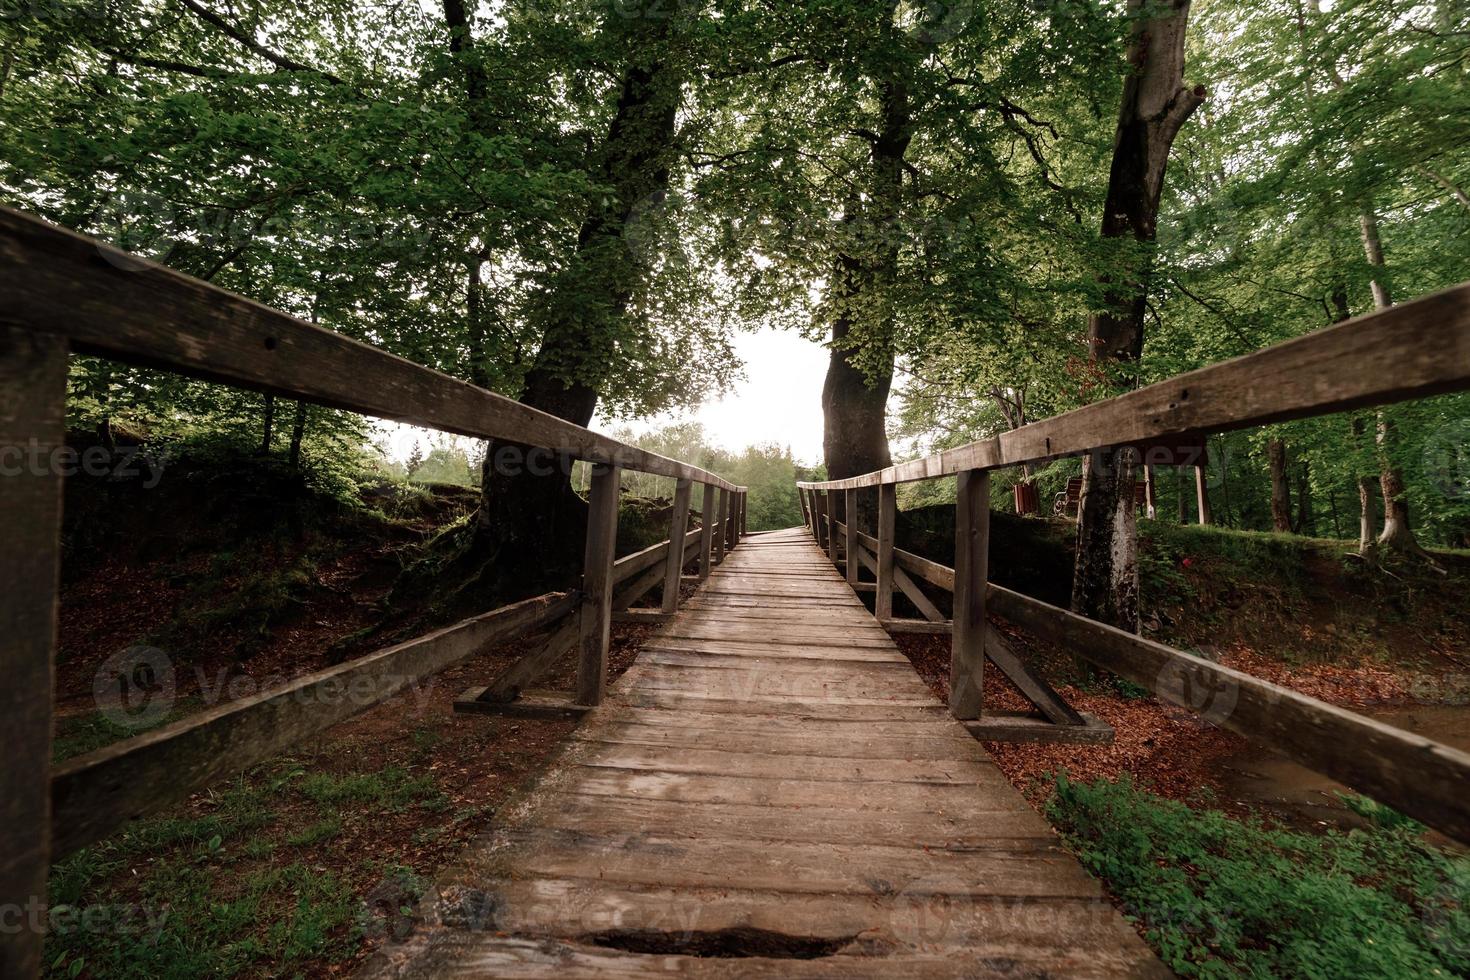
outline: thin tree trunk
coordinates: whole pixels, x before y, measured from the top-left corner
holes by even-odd
[[[1196,501],[1197,506],[1198,522],[1201,526],[1207,526],[1213,523],[1208,493],[1207,470],[1203,465],[1195,467]]]
[[[301,448],[306,426],[306,402],[298,400],[289,445],[288,460],[289,466],[293,469],[299,469],[300,464]]]
[[[269,393],[265,395],[264,407],[263,435],[259,453],[264,456],[269,454],[272,446],[275,408],[275,396]]]
[[[1309,463],[1304,458],[1300,463],[1297,497],[1297,533],[1304,535],[1314,535],[1316,530],[1312,504]]]
[[[1377,537],[1376,521],[1373,504],[1373,478],[1368,476],[1359,476],[1357,481],[1360,506],[1360,529],[1358,554],[1367,555],[1372,553],[1376,545]]]
[[[1152,464],[1145,464],[1144,469],[1145,495],[1145,515],[1150,520],[1157,519],[1157,508],[1155,468]]]
[[[1280,533],[1289,533],[1291,529],[1290,497],[1286,471],[1287,465],[1286,445],[1283,439],[1271,438],[1267,442],[1267,451],[1271,483],[1271,505],[1273,530]]]
[[[1180,127],[1204,100],[1204,88],[1183,85],[1186,32],[1190,0],[1167,0],[1161,3],[1129,0],[1128,11],[1133,18],[1128,58],[1133,68],[1124,85],[1101,229],[1104,239],[1131,239],[1145,248],[1142,259],[1129,273],[1105,277],[1103,310],[1089,319],[1090,357],[1111,373],[1121,367],[1121,385],[1132,386],[1135,365],[1142,353],[1152,245],[1156,238],[1158,208],[1170,150]],[[1138,572],[1134,485],[1135,450],[1126,447],[1102,449],[1089,454],[1084,463],[1071,605],[1075,612],[1133,632],[1138,628]]]

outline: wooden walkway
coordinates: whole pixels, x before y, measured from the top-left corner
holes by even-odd
[[[425,922],[407,941],[387,946],[363,971],[373,977],[485,976],[1052,977],[1168,976],[1166,971],[968,733],[954,721],[802,529],[746,537],[677,616],[661,629],[535,787],[501,812],[497,828],[440,879]]]

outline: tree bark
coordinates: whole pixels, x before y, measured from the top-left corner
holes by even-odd
[[[1273,530],[1280,533],[1292,532],[1290,494],[1287,479],[1287,456],[1285,441],[1276,437],[1267,440],[1267,452],[1271,483],[1271,505]]]
[[[611,18],[607,30],[623,32],[628,57],[623,65],[617,101],[606,131],[589,160],[589,179],[601,189],[589,196],[571,257],[549,285],[538,306],[540,345],[519,393],[520,402],[584,427],[591,421],[602,385],[616,367],[610,348],[636,292],[648,273],[630,257],[624,235],[634,209],[668,191],[671,166],[676,157],[677,111],[683,95],[683,74],[665,49],[677,18],[672,15],[631,20]],[[488,584],[492,593],[504,585],[517,592],[561,581],[579,564],[587,510],[571,486],[571,461],[528,446],[490,442],[482,468],[481,501],[471,550],[494,568],[499,580]],[[451,50],[459,54],[469,43],[459,0],[446,0],[445,9],[451,28]],[[469,96],[474,102],[486,88],[479,72],[469,71]],[[483,322],[471,325],[483,342]],[[470,287],[477,293],[478,266]]]
[[[1183,81],[1185,42],[1190,0],[1168,0],[1162,3],[1129,0],[1128,11],[1132,17],[1129,56],[1133,69],[1124,86],[1101,228],[1104,239],[1131,239],[1143,248],[1129,273],[1104,277],[1104,309],[1090,318],[1088,339],[1091,359],[1108,370],[1118,371],[1123,387],[1132,386],[1135,366],[1142,352],[1152,244],[1156,237],[1158,208],[1169,154],[1178,130],[1205,98],[1204,87],[1187,87]],[[1130,631],[1138,630],[1138,581],[1136,524],[1133,500],[1135,452],[1130,448],[1107,448],[1090,453],[1084,463],[1071,605],[1075,612]]]
[[[1376,545],[1377,534],[1376,521],[1373,504],[1373,479],[1368,476],[1361,476],[1357,479],[1360,507],[1360,529],[1358,554],[1367,555],[1372,553]]]

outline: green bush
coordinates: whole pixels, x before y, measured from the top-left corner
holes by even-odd
[[[1315,834],[1272,828],[1256,820],[1240,821],[1215,810],[1199,811],[1140,790],[1127,779],[1078,783],[1059,775],[1046,812],[1088,869],[1104,879],[1166,963],[1183,977],[1405,978],[1465,975],[1470,969],[1470,859],[1450,856],[1423,842],[1413,821],[1388,819],[1369,829]],[[1359,812],[1379,812],[1382,807],[1359,807]]]

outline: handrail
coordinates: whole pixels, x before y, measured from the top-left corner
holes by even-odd
[[[0,266],[6,267],[6,284],[0,291],[0,319],[67,339],[75,351],[168,370],[433,429],[547,449],[577,459],[706,484],[728,492],[745,490],[708,471],[616,440],[139,257],[13,209],[0,207]]]
[[[112,832],[124,823],[387,699],[407,686],[513,636],[551,628],[546,642],[509,668],[497,683],[512,699],[574,649],[577,653],[577,702],[559,705],[573,715],[600,702],[607,684],[610,616],[663,582],[663,609],[676,608],[684,565],[697,555],[701,578],[743,537],[747,490],[706,470],[621,442],[30,216],[0,209],[0,452],[28,445],[48,451],[63,447],[68,356],[87,353],[530,449],[522,463],[530,473],[553,460],[533,458],[537,449],[593,463],[581,588],[525,600],[234,701],[53,767],[51,758],[57,595],[60,560],[61,467],[25,467],[0,479],[9,531],[0,540],[0,662],[7,692],[0,718],[9,759],[0,773],[6,820],[0,834],[0,907],[29,908],[44,902],[51,861]],[[615,556],[617,505],[623,468],[669,477],[677,481],[669,540],[619,560]],[[40,933],[24,930],[0,935],[0,969],[7,977],[40,974]],[[692,483],[705,485],[701,528],[686,530]],[[473,709],[495,709],[471,697]]]
[[[807,527],[835,563],[846,552],[847,580],[857,589],[860,564],[875,571],[875,616],[889,629],[951,632],[951,708],[956,717],[979,729],[985,658],[995,656],[986,626],[987,608],[1107,669],[1148,688],[1166,701],[1206,713],[1211,721],[1262,742],[1304,764],[1362,790],[1462,841],[1470,843],[1470,754],[997,586],[988,580],[989,474],[994,469],[1073,455],[1104,447],[1132,446],[1393,402],[1470,388],[1470,288],[1469,282],[1401,306],[1368,315],[967,445],[843,480],[798,482]],[[955,568],[949,568],[895,547],[896,483],[956,475]],[[879,488],[876,536],[856,528],[857,492],[872,486]],[[936,622],[938,612],[905,572],[953,595],[953,620]],[[896,588],[909,594],[928,622],[891,619],[891,597]]]
[[[797,483],[801,489],[842,490],[929,479],[971,470],[989,470],[1075,455],[1102,447],[1136,444],[1183,435],[1221,432],[1470,388],[1470,282],[1410,302],[1369,314],[994,436],[881,470],[842,479]]]

